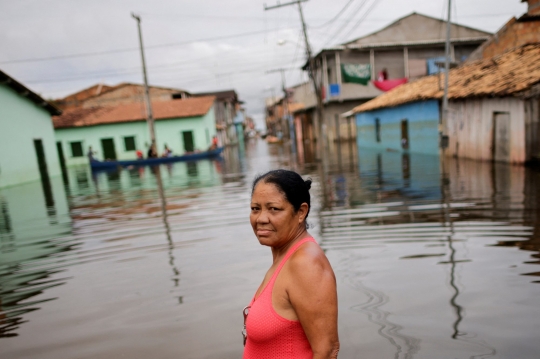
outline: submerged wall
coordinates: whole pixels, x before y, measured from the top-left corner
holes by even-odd
[[[56,139],[61,142],[67,165],[75,165],[88,164],[88,159],[86,155],[90,145],[96,153],[95,158],[99,160],[103,159],[103,151],[100,139],[113,138],[117,159],[121,160],[136,159],[135,151],[126,151],[123,137],[134,136],[136,149],[140,149],[146,155],[150,141],[149,131],[147,123],[143,121],[124,123],[72,128],[59,129],[55,130]],[[172,150],[173,154],[178,155],[185,154],[182,131],[192,131],[195,149],[205,150],[210,146],[212,137],[216,134],[214,110],[212,107],[204,116],[155,121],[155,127],[158,153],[162,154],[165,143]],[[70,142],[82,142],[83,156],[79,157],[73,157]]]
[[[526,142],[525,133],[525,110],[524,101],[518,98],[508,97],[507,98],[479,99],[471,99],[455,101],[450,101],[448,123],[449,145],[445,155],[480,160],[494,160],[494,133],[495,113],[508,113],[510,118],[507,134],[509,141],[509,150],[508,163],[524,163],[526,159],[525,147]]]
[[[387,108],[361,113],[356,115],[357,132],[357,142],[359,148],[368,148],[380,150],[401,151],[415,153],[439,155],[439,136],[438,132],[439,114],[439,105],[437,99],[407,104],[391,108]],[[401,124],[402,120],[407,120],[408,124],[408,149],[403,148]],[[377,132],[376,125],[378,119],[380,125],[379,136],[377,136]]]

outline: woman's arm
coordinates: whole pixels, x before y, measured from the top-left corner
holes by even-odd
[[[290,284],[287,291],[291,304],[297,315],[311,346],[313,353],[313,359],[332,359],[337,358],[339,347],[337,324],[337,295],[335,275],[324,253],[318,246],[302,246],[290,259]]]

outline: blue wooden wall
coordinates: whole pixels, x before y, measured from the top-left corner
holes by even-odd
[[[391,108],[386,108],[358,114],[356,116],[358,148],[370,148],[380,150],[403,151],[401,140],[401,122],[404,118],[408,120],[409,136],[409,147],[408,152],[417,153],[439,155],[439,135],[438,131],[439,115],[439,105],[438,100],[428,100],[419,102],[411,103]],[[380,120],[380,142],[377,142],[375,127],[376,119]]]

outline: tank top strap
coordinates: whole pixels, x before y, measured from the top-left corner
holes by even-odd
[[[276,270],[272,276],[271,280],[270,280],[268,285],[273,284],[282,268],[290,257],[296,252],[301,245],[307,242],[312,242],[316,243],[313,237],[308,237],[303,239],[298,242],[292,247],[289,250],[284,257]]]

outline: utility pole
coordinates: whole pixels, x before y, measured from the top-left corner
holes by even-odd
[[[151,143],[151,145],[149,146],[156,145],[156,139],[155,134],[153,113],[152,108],[149,91],[147,76],[143,44],[141,26],[141,18],[133,13],[130,15],[137,21],[139,38],[141,55],[143,71],[145,90],[145,101],[147,113],[147,122],[149,127],[149,131]]]
[[[444,151],[448,146],[448,135],[447,131],[449,110],[448,92],[449,84],[450,58],[450,50],[451,42],[450,44],[451,28],[451,0],[448,0],[448,9],[447,20],[446,33],[445,56],[445,77],[444,90],[443,101],[442,118],[440,132],[440,138],[441,156],[444,156]]]
[[[310,45],[305,21],[301,4],[302,2],[306,2],[309,0],[297,0],[291,2],[282,4],[278,3],[277,5],[268,7],[265,3],[264,7],[265,11],[283,7],[293,5],[297,5],[299,10],[302,27],[306,49],[306,54],[308,59],[309,69],[308,73],[313,85],[317,101],[317,114],[315,124],[318,133],[317,136],[317,158],[322,159],[324,141],[322,139],[322,134],[323,112],[324,114],[322,99],[322,92],[316,78],[315,67],[315,60],[312,55],[312,51]]]
[[[268,74],[278,72],[282,73],[281,74],[282,90],[284,94],[283,101],[283,116],[286,121],[287,121],[287,125],[289,134],[289,139],[293,138],[292,137],[290,133],[291,124],[289,123],[288,102],[288,94],[286,90],[285,81],[285,76],[284,72],[287,70],[284,68],[278,68],[280,69],[275,69],[267,71],[266,73]]]

